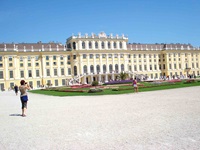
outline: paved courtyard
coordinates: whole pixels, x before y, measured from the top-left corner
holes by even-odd
[[[85,97],[81,96],[73,97],[57,97],[40,95],[29,93],[29,99],[27,117],[21,117],[21,104],[19,100],[19,96],[16,96],[13,91],[5,92],[0,92],[0,150],[53,150],[57,149],[74,150],[141,150],[190,150],[196,150],[200,149],[200,87],[185,88],[157,91],[134,94],[115,95],[109,96],[91,96]]]

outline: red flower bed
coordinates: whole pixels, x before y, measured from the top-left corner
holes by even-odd
[[[176,79],[172,80],[166,81],[172,83],[178,82],[181,82],[181,80],[179,79]]]

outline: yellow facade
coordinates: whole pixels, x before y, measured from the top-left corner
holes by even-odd
[[[57,43],[38,43],[0,44],[0,90],[6,89],[5,90],[12,88],[16,83],[18,86],[22,78],[35,88],[38,88],[49,85],[54,86],[62,86],[76,84],[80,83],[85,84],[89,84],[93,81],[97,81],[103,83],[112,80],[117,80],[117,77],[121,71],[128,73],[130,78],[140,75],[140,77],[150,80],[155,79],[160,79],[169,76],[169,78],[175,77],[176,78],[186,78],[190,75],[199,75],[200,71],[200,49],[188,44],[128,44],[128,38],[123,35],[121,36],[115,35],[117,36],[108,35],[103,32],[97,35],[92,34],[91,36],[86,35],[82,36],[81,34],[68,38],[65,45]]]

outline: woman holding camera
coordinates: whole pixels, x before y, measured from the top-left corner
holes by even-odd
[[[30,88],[28,84],[23,80],[21,80],[20,83],[22,85],[19,86],[19,90],[21,94],[20,93],[20,98],[22,105],[22,117],[26,117],[26,113],[25,115],[27,107],[28,97],[27,90],[31,89]]]

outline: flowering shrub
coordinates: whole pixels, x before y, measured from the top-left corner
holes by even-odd
[[[104,84],[105,85],[119,84],[130,83],[134,82],[131,80],[122,80],[120,81],[111,81]]]
[[[181,82],[181,80],[179,79],[176,79],[172,80],[166,81],[172,83],[178,82]]]
[[[186,80],[185,83],[194,83],[196,81],[193,79],[188,79],[190,80]]]

